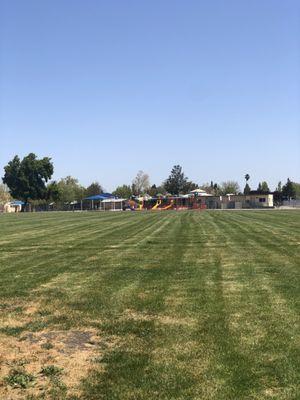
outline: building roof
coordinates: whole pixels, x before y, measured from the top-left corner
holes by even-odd
[[[197,188],[193,190],[192,189],[191,193],[206,193],[206,191],[199,188]]]
[[[251,195],[268,195],[273,193],[269,191],[260,191],[256,190],[252,190],[248,193]]]

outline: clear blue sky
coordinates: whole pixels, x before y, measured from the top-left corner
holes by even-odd
[[[189,178],[199,183],[235,179],[242,185],[244,173],[250,173],[250,183],[254,189],[260,180],[267,180],[272,188],[280,181],[288,177],[299,182],[300,165],[300,2],[296,0],[207,1],[195,0],[108,1],[96,0],[12,0],[0,1],[0,38],[1,42],[0,81],[0,170],[16,154],[23,156],[32,151],[39,156],[51,156],[55,165],[55,180],[70,174],[86,185],[97,179],[109,191],[117,185],[130,182],[140,168],[149,174],[151,182],[159,184],[167,175],[174,164],[181,164]]]

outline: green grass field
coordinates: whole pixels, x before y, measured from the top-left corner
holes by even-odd
[[[0,215],[0,399],[105,399],[109,400],[206,399],[210,400],[275,399],[300,399],[299,285],[300,277],[300,211],[250,211],[172,212],[121,213],[59,213]]]

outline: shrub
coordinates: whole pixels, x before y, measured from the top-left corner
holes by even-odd
[[[33,375],[29,374],[23,369],[12,369],[9,374],[5,379],[6,382],[11,386],[17,388],[27,388],[34,382],[35,378]]]

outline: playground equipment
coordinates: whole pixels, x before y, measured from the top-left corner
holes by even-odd
[[[153,205],[152,210],[155,210],[161,205],[162,201],[160,200],[158,200],[154,206]]]
[[[173,208],[174,204],[174,200],[171,200],[170,204],[166,206],[161,208],[163,210],[167,210]]]
[[[128,202],[128,206],[131,211],[135,211],[136,209],[136,202],[132,200],[129,200]]]

